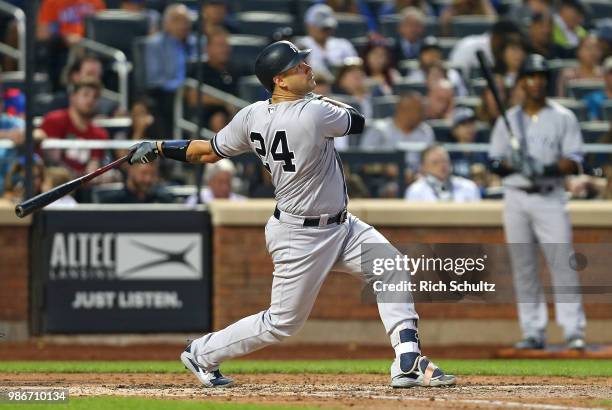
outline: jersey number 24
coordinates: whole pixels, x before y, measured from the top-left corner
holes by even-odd
[[[283,129],[275,132],[271,147],[270,153],[274,161],[280,161],[284,162],[282,167],[284,172],[295,172],[296,170],[294,162],[295,156],[294,152],[289,149],[286,133]],[[251,132],[250,139],[253,143],[257,143],[258,146],[255,146],[255,150],[260,157],[264,165],[269,172],[271,172],[269,164],[266,160],[267,156],[267,152],[263,136],[259,133],[255,132]]]

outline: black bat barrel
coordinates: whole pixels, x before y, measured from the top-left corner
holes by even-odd
[[[81,183],[81,179],[77,179],[68,182],[53,189],[33,197],[19,204],[15,208],[15,213],[20,218],[27,216],[35,211],[44,207],[49,204],[66,195],[76,189]]]

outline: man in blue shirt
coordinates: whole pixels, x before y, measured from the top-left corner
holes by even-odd
[[[4,112],[4,102],[2,98],[3,94],[0,90],[0,140],[8,140],[13,142],[15,146],[22,144],[24,140],[24,132],[25,124],[22,119]],[[12,162],[17,156],[17,151],[16,146],[12,148],[0,148],[0,194],[2,194],[4,189],[4,178],[10,167]]]
[[[588,94],[584,97],[584,101],[587,107],[589,118],[591,120],[604,120],[603,106],[606,100],[612,99],[612,55],[604,61],[604,74],[605,88],[602,90],[595,91]]]

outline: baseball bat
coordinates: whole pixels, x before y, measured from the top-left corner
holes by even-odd
[[[18,217],[22,218],[46,206],[60,198],[68,194],[94,178],[112,169],[116,168],[131,158],[131,153],[87,174],[56,187],[48,191],[35,196],[19,204],[15,208],[15,212]]]
[[[497,86],[495,82],[483,51],[479,49],[476,54],[478,60],[483,74],[486,80],[487,84],[493,95],[496,104],[502,118],[509,133],[511,148],[517,152],[520,152],[520,143],[513,131],[507,118],[505,108],[501,100]]]

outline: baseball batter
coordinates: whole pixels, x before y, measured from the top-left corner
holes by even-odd
[[[267,46],[255,61],[255,72],[261,82],[272,94],[271,100],[256,102],[243,109],[212,140],[143,142],[134,147],[131,163],[151,161],[159,156],[192,163],[212,162],[253,150],[272,175],[277,205],[265,228],[266,243],[274,265],[270,308],[245,318],[221,330],[194,340],[181,355],[182,362],[207,387],[228,386],[234,382],[220,373],[219,366],[225,361],[279,342],[296,333],[306,321],[325,278],[332,269],[361,275],[369,283],[374,274],[361,268],[373,254],[361,254],[361,244],[388,244],[387,240],[373,228],[347,212],[347,195],[342,166],[334,146],[333,138],[363,132],[364,117],[352,107],[330,99],[309,94],[315,87],[313,72],[304,61],[310,50],[299,50],[289,41],[280,41]],[[455,385],[455,377],[444,373],[421,353],[417,329],[418,317],[409,293],[400,302],[378,302],[379,313],[397,355],[391,366],[392,387]],[[399,252],[389,245],[390,254],[384,256],[395,257]]]
[[[571,111],[545,98],[550,71],[544,56],[529,55],[519,74],[519,86],[523,88],[527,98],[523,105],[511,108],[507,113],[511,128],[520,141],[520,152],[513,152],[508,131],[500,116],[491,135],[490,157],[493,170],[502,176],[505,189],[504,227],[506,239],[510,246],[510,253],[514,275],[514,284],[518,305],[518,314],[524,338],[514,346],[519,349],[543,349],[545,345],[545,336],[548,314],[544,295],[538,274],[536,242],[541,244],[553,281],[557,323],[562,327],[569,349],[585,349],[584,332],[586,323],[580,293],[575,290],[568,292],[562,289],[577,289],[579,283],[576,271],[570,266],[569,258],[572,254],[572,231],[567,211],[564,184],[564,175],[579,173],[583,155],[583,142],[578,121]]]

